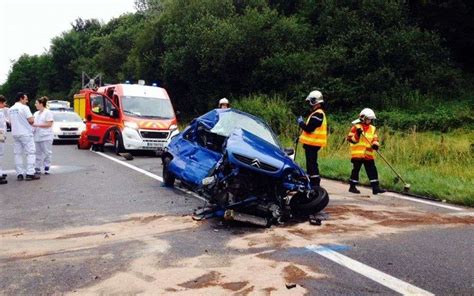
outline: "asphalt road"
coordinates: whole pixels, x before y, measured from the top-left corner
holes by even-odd
[[[37,181],[15,181],[11,139],[7,144],[4,167],[8,169],[8,185],[0,185],[0,294],[12,295],[55,294],[117,294],[270,295],[332,295],[401,294],[474,295],[474,210],[439,203],[427,204],[389,194],[374,196],[365,188],[361,195],[349,194],[346,184],[325,180],[321,183],[330,193],[331,201],[326,211],[329,217],[320,227],[294,221],[285,225],[267,229],[226,222],[216,219],[198,222],[191,220],[193,210],[203,205],[203,201],[179,188],[171,189],[160,186],[161,160],[153,155],[139,154],[131,161],[126,161],[110,152],[104,154],[76,149],[75,145],[54,145],[52,174]]]

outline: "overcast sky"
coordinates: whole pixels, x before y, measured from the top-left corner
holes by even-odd
[[[124,13],[135,11],[134,0],[0,0],[0,84],[5,83],[9,71],[12,65],[11,61],[18,59],[21,55],[25,53],[29,55],[38,55],[47,51],[50,46],[51,39],[70,29],[73,22],[78,18],[86,19],[95,18],[105,22]]]

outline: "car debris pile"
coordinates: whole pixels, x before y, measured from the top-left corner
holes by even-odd
[[[162,155],[164,184],[171,187],[178,178],[182,184],[206,198],[211,206],[198,210],[195,214],[195,219],[204,219],[214,217],[221,217],[225,219],[250,223],[261,226],[283,223],[293,217],[307,217],[316,225],[321,222],[314,215],[324,209],[330,200],[328,194],[323,187],[312,187],[306,174],[290,157],[292,149],[283,149],[271,129],[259,118],[234,109],[215,109],[194,120],[182,133],[172,139]]]

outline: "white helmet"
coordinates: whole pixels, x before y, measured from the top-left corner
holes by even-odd
[[[305,101],[309,101],[310,105],[313,106],[317,104],[319,104],[324,103],[323,96],[321,92],[317,90],[313,90],[315,91],[311,91],[305,100]]]
[[[365,108],[360,112],[359,117],[364,119],[365,118],[372,119],[370,120],[376,119],[376,118],[375,114],[373,110],[369,108]]]
[[[229,100],[227,98],[223,98],[219,100],[219,106],[223,105],[221,104],[225,104],[229,105]]]

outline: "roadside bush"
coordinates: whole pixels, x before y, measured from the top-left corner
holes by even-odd
[[[466,103],[435,105],[424,105],[424,111],[416,110],[400,110],[382,111],[377,113],[378,120],[377,125],[382,126],[388,126],[394,129],[401,130],[405,130],[414,129],[420,131],[430,131],[428,130],[443,132],[462,127],[467,128],[474,126],[474,112],[469,101]]]
[[[278,136],[282,138],[294,138],[298,131],[295,121],[296,118],[287,102],[284,98],[278,96],[258,95],[250,95],[232,103],[232,107],[254,115],[260,117],[267,122]]]

